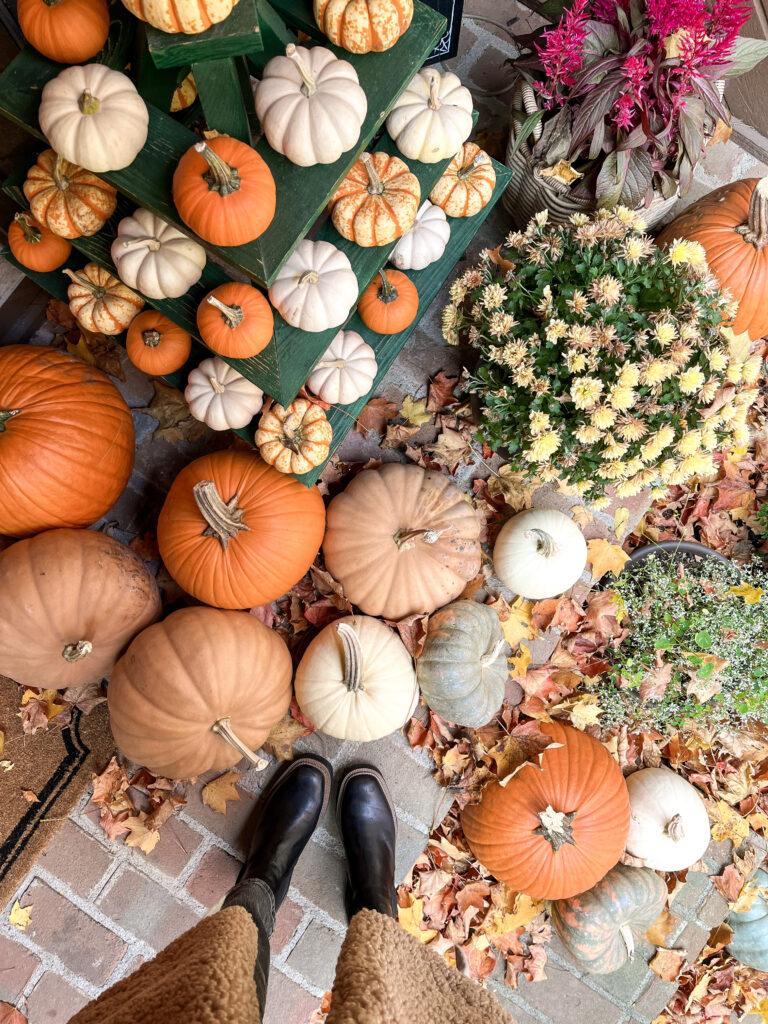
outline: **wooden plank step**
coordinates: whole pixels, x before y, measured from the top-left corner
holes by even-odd
[[[206,31],[194,34],[168,33],[147,25],[146,32],[149,51],[157,68],[175,67],[201,61],[213,60],[259,52],[263,49],[263,44],[255,0],[239,0],[229,16]]]

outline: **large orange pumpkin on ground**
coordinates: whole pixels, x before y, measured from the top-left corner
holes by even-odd
[[[513,889],[538,898],[562,900],[592,888],[618,861],[625,845],[631,819],[627,787],[619,767],[603,745],[585,733],[553,721],[541,727],[554,741],[542,754],[541,766],[526,763],[503,787],[495,782],[485,788],[480,804],[465,807],[460,822],[472,852],[487,869]]]
[[[243,756],[255,760],[252,751],[261,746],[273,726],[287,713],[291,698],[292,661],[284,640],[248,613],[200,607],[180,609],[138,635],[114,669],[110,681],[108,695],[112,732],[123,754],[157,774],[173,778],[186,778],[210,770],[222,770],[237,764]]]
[[[132,471],[134,459],[134,430],[130,411],[119,392],[104,373],[72,356],[46,347],[19,345],[0,348],[0,495],[0,534],[23,536],[56,527],[88,526],[101,517],[119,497]]]
[[[182,588],[202,602],[221,608],[240,609],[261,605],[283,595],[305,574],[318,552],[325,527],[325,507],[317,488],[306,488],[294,478],[281,473],[250,452],[226,450],[203,456],[184,468],[173,483],[159,516],[157,534],[160,553],[168,572]]]
[[[0,671],[25,686],[60,689],[97,682],[110,673],[115,663],[133,637],[157,618],[162,608],[157,583],[141,559],[130,548],[106,534],[89,530],[60,529],[45,532],[13,544],[0,555]]]
[[[658,246],[669,246],[676,238],[699,242],[705,250],[709,267],[722,286],[727,289],[738,303],[738,310],[732,329],[737,335],[746,331],[753,341],[768,334],[768,177],[761,179],[748,179],[725,185],[696,201],[662,231],[657,240]]]

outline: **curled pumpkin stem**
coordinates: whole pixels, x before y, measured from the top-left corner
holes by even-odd
[[[399,550],[407,549],[414,546],[411,542],[421,538],[427,544],[435,544],[446,529],[439,530],[431,529],[412,529],[410,530],[399,528],[393,536],[394,541]]]
[[[457,178],[462,180],[470,176],[477,166],[484,162],[485,153],[479,151],[472,160],[458,169],[456,173]]]
[[[301,93],[306,96],[311,96],[315,94],[317,90],[316,80],[312,75],[309,69],[299,55],[295,44],[291,43],[286,46],[285,54],[295,65],[301,76],[302,80]]]
[[[231,727],[231,720],[229,715],[215,721],[211,726],[211,730],[227,742],[233,747],[254,766],[257,770],[261,771],[268,765],[268,761],[258,756],[243,743]]]
[[[627,950],[627,954],[629,962],[633,962],[635,957],[635,950],[634,937],[631,926],[628,923],[620,926],[619,931]]]
[[[367,190],[369,194],[379,196],[383,194],[385,190],[384,184],[378,174],[371,156],[367,153],[363,153],[361,158],[368,177],[369,182]]]
[[[747,224],[737,227],[736,231],[741,235],[759,251],[768,244],[768,177],[764,177],[758,182],[753,191],[750,201]]]
[[[227,550],[228,542],[242,531],[249,531],[250,527],[242,522],[246,510],[238,508],[238,495],[236,494],[227,502],[223,501],[216,488],[215,481],[199,481],[193,488],[193,495],[198,508],[207,525],[200,536],[215,536],[223,550]]]
[[[88,656],[93,650],[93,646],[92,642],[85,640],[81,640],[74,643],[66,644],[61,653],[64,660],[71,664],[78,662]]]
[[[52,172],[52,178],[56,187],[62,191],[66,191],[70,186],[70,179],[64,172],[64,168],[65,160],[57,153]]]
[[[18,415],[22,412],[22,409],[13,409],[11,410],[0,410],[0,434],[6,430],[6,421]]]
[[[97,284],[84,275],[79,272],[75,272],[65,267],[63,271],[73,282],[79,284],[92,292],[96,299],[102,299],[106,294],[107,290],[104,286]]]
[[[386,272],[382,268],[379,272],[381,283],[377,293],[377,297],[383,304],[388,304],[398,299],[399,294],[396,288],[389,278]]]
[[[557,546],[551,535],[545,531],[539,528],[533,528],[525,533],[528,535],[534,535],[537,545],[537,552],[546,558],[552,557],[557,551]]]
[[[14,215],[14,221],[21,227],[25,241],[31,244],[35,244],[39,243],[42,237],[42,232],[34,223],[30,215],[25,212],[19,212]]]
[[[307,284],[314,284],[318,282],[319,278],[319,274],[317,270],[312,269],[303,271],[299,277],[297,283],[300,288]]]
[[[349,692],[366,692],[362,684],[364,657],[360,640],[354,628],[346,622],[339,622],[336,627],[337,633],[342,643],[344,662],[344,677],[343,682]]]
[[[231,329],[235,329],[243,322],[244,316],[243,310],[240,306],[234,305],[229,306],[223,303],[215,296],[211,294],[206,297],[206,301],[220,311],[227,326]]]
[[[138,236],[130,239],[121,241],[121,248],[125,251],[131,251],[136,248],[146,248],[156,253],[161,248],[161,244],[158,238],[154,236]]]
[[[208,165],[208,169],[202,176],[210,191],[218,192],[223,198],[239,190],[241,186],[241,182],[238,169],[231,166],[213,151],[206,142],[200,142],[195,144],[194,148],[204,159]]]
[[[439,78],[432,77],[429,86],[429,94],[428,105],[431,110],[436,111],[442,108],[442,103],[439,98]]]
[[[675,842],[681,841],[684,837],[684,829],[681,816],[679,813],[673,816],[667,823],[664,830],[665,834]]]
[[[490,667],[497,659],[506,645],[506,639],[502,638],[496,642],[493,648],[480,658],[480,664],[483,669]]]

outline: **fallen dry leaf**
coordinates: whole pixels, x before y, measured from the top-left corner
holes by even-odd
[[[650,969],[660,977],[663,981],[672,981],[676,980],[682,968],[684,960],[683,951],[668,949],[658,949],[656,953],[649,962]]]
[[[269,755],[274,757],[280,762],[293,760],[293,743],[301,737],[308,735],[311,731],[304,723],[299,721],[291,715],[289,711],[272,729],[262,745],[262,749]]]
[[[409,440],[413,436],[420,431],[421,426],[410,426],[406,424],[393,424],[391,423],[387,425],[385,438],[381,443],[382,450],[393,450]]]
[[[410,424],[420,427],[424,424],[431,421],[433,417],[432,413],[427,411],[426,406],[426,399],[416,400],[406,395],[398,414],[403,417]]]
[[[18,898],[13,904],[9,917],[9,923],[23,932],[30,923],[31,915],[34,905],[30,905],[23,908],[21,907]]]
[[[27,1017],[22,1014],[18,1009],[11,1004],[4,1002],[0,1002],[0,1024],[28,1024]]]
[[[237,772],[228,771],[212,780],[203,787],[201,795],[203,804],[210,807],[215,813],[226,814],[226,802],[231,801],[238,801],[242,798],[236,788],[236,783],[241,777]]]
[[[190,413],[189,408],[182,392],[161,380],[153,379],[154,396],[149,406],[135,411],[148,415],[157,421],[158,425],[153,434],[153,440],[164,440],[172,444],[185,440],[192,442],[199,441],[205,436],[207,429],[204,423],[194,418]]]
[[[528,647],[521,643],[519,644],[520,653],[512,656],[508,658],[508,662],[510,675],[517,679],[524,678],[531,661],[531,653]]]
[[[125,845],[129,847],[136,847],[146,854],[152,853],[160,838],[160,833],[155,829],[148,828],[140,818],[128,817],[123,824],[131,830],[125,841]],[[217,810],[206,798],[204,788],[203,793],[203,802]],[[226,813],[226,806],[220,813]],[[234,799],[234,797],[228,797],[224,799]],[[240,799],[238,793],[235,798]]]
[[[629,509],[625,507],[620,507],[616,509],[614,516],[614,533],[618,540],[621,540],[627,526],[629,519]]]
[[[467,460],[472,453],[471,444],[460,432],[446,427],[434,442],[423,447],[429,453],[432,461],[451,470],[458,464]]]
[[[587,561],[592,567],[592,578],[599,581],[608,571],[617,576],[622,570],[629,557],[620,546],[600,538],[591,540],[587,544]]]
[[[68,333],[66,337],[66,348],[69,353],[94,366],[111,376],[125,382],[126,378],[120,360],[120,349],[112,339],[100,333],[91,332],[78,324],[76,329]]]
[[[679,919],[666,906],[662,911],[657,919],[647,930],[645,936],[648,942],[659,947],[666,947],[670,935],[679,923]]]
[[[454,393],[459,380],[459,377],[448,377],[441,369],[431,380],[429,384],[426,410],[432,412],[438,412],[447,407],[456,404]]]
[[[566,159],[559,159],[553,166],[542,169],[538,172],[542,177],[554,179],[565,185],[570,185],[573,181],[577,180],[582,176],[581,172],[576,171]]]
[[[590,510],[585,505],[577,504],[570,508],[570,513],[573,520],[582,529],[594,521],[594,517]]]
[[[712,822],[711,833],[713,841],[718,842],[728,839],[732,841],[735,846],[739,846],[749,833],[749,822],[724,800],[718,800],[717,802],[707,801],[707,809],[710,820]]]
[[[398,906],[398,921],[402,928],[417,939],[421,944],[428,944],[437,936],[438,932],[428,928],[420,927],[424,923],[423,912],[423,900],[417,898],[407,907]]]
[[[729,588],[730,593],[743,598],[745,604],[754,604],[759,602],[764,592],[762,588],[757,587],[747,584],[743,584],[738,586],[733,586]]]
[[[533,639],[536,634],[535,629],[532,624],[532,614],[534,603],[519,597],[509,607],[509,614],[505,619],[501,619],[501,627],[505,638],[514,652],[522,640]]]
[[[387,423],[398,415],[398,408],[396,404],[389,402],[382,398],[374,398],[368,402],[357,417],[355,428],[360,434],[367,435],[372,431],[381,436],[385,431]]]
[[[22,790],[21,793],[23,797],[27,802],[31,804],[40,803],[40,799],[33,791],[29,790]]]
[[[498,266],[503,273],[507,273],[515,268],[515,263],[501,256],[501,250],[502,246],[501,244],[494,249],[486,249],[485,254],[491,262]]]

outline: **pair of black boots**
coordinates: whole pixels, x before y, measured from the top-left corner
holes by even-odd
[[[292,762],[276,775],[261,797],[255,813],[254,831],[249,854],[237,880],[260,879],[268,885],[274,896],[277,910],[287,894],[295,865],[327,807],[333,782],[333,768],[329,762],[317,755],[305,755]],[[396,818],[392,802],[381,774],[372,766],[362,765],[347,769],[341,778],[337,800],[337,818],[346,854],[347,868],[346,908],[349,919],[361,909],[371,909],[390,916],[396,916],[396,897],[394,889]]]

